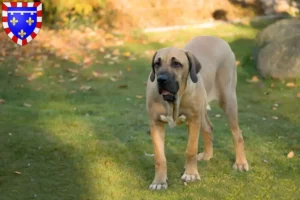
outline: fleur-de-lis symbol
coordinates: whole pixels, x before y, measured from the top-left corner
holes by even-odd
[[[24,30],[22,28],[21,31],[17,34],[21,36],[21,38],[25,37],[23,36],[26,35],[26,32],[22,31]]]
[[[29,26],[33,25],[31,24],[34,23],[34,20],[30,19],[32,18],[30,16],[28,20],[26,20],[26,24],[27,22]]]
[[[13,26],[17,25],[15,24],[19,22],[18,21],[14,16],[12,20],[9,21],[13,24]]]

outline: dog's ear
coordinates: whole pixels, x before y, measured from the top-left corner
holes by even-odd
[[[188,59],[189,65],[189,71],[191,79],[195,84],[198,80],[197,74],[200,70],[201,69],[201,65],[197,58],[189,51],[185,51],[185,53]]]
[[[154,64],[154,60],[156,56],[157,52],[155,52],[155,54],[153,56],[152,61],[152,65],[151,63],[152,67],[152,71],[150,77],[151,82],[153,82],[155,79],[155,73]]]

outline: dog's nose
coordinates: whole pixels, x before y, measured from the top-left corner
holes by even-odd
[[[168,80],[168,76],[165,74],[160,74],[159,76],[158,74],[157,80],[159,84],[163,84],[167,82]]]

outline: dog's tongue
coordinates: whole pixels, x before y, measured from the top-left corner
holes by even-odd
[[[161,94],[164,95],[172,95],[169,91],[165,90],[162,90]]]

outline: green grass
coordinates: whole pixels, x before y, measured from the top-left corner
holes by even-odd
[[[284,83],[273,81],[276,85],[271,88],[271,80],[255,83],[246,82],[254,75],[258,74],[251,56],[255,36],[258,30],[248,27],[226,25],[212,29],[176,31],[173,42],[141,44],[137,43],[124,44],[122,50],[131,51],[138,59],[134,61],[123,59],[117,65],[95,64],[81,73],[76,81],[67,81],[73,76],[64,70],[68,68],[80,68],[80,66],[57,57],[51,56],[43,63],[44,75],[28,83],[25,75],[33,71],[38,61],[33,60],[21,63],[25,67],[18,77],[9,74],[20,64],[13,59],[8,59],[0,64],[0,97],[7,103],[0,105],[0,200],[15,200],[40,199],[44,200],[65,199],[95,200],[102,199],[255,199],[300,199],[299,187],[300,183],[300,103],[296,96],[300,88],[286,88]],[[148,120],[145,103],[145,82],[150,71],[150,58],[143,57],[144,51],[171,45],[182,45],[195,35],[217,35],[227,40],[232,47],[240,63],[238,70],[239,79],[237,89],[238,94],[240,125],[244,132],[246,150],[250,168],[249,173],[239,173],[232,170],[234,159],[234,149],[226,118],[216,104],[212,104],[212,110],[209,114],[214,126],[214,158],[208,162],[200,162],[198,167],[202,180],[185,186],[180,182],[180,176],[183,170],[187,140],[186,126],[181,126],[175,129],[167,129],[166,146],[166,153],[168,164],[169,190],[160,192],[146,190],[154,177],[154,166],[153,157],[145,156],[145,153],[153,153],[151,139],[148,133]],[[94,69],[113,75],[122,70],[123,74],[115,83],[106,77],[98,78],[90,75]],[[148,39],[164,37],[168,38],[168,33],[148,34]],[[92,86],[87,92],[78,90],[83,85]],[[295,153],[294,158],[288,160],[287,155],[292,149]],[[58,82],[58,75],[64,76],[65,83]],[[272,110],[274,102],[279,104],[278,110]],[[120,84],[127,84],[129,88],[119,89]],[[33,107],[27,108],[22,104],[29,103]],[[199,151],[204,147],[200,140]],[[60,64],[60,68],[53,67],[55,63]],[[126,70],[126,66],[131,66],[131,71]],[[76,94],[69,94],[73,90],[77,90]],[[221,118],[216,118],[215,114],[221,114]],[[277,116],[279,120],[274,120],[271,116]],[[142,94],[142,99],[135,97]],[[21,175],[14,172],[19,171]]]

